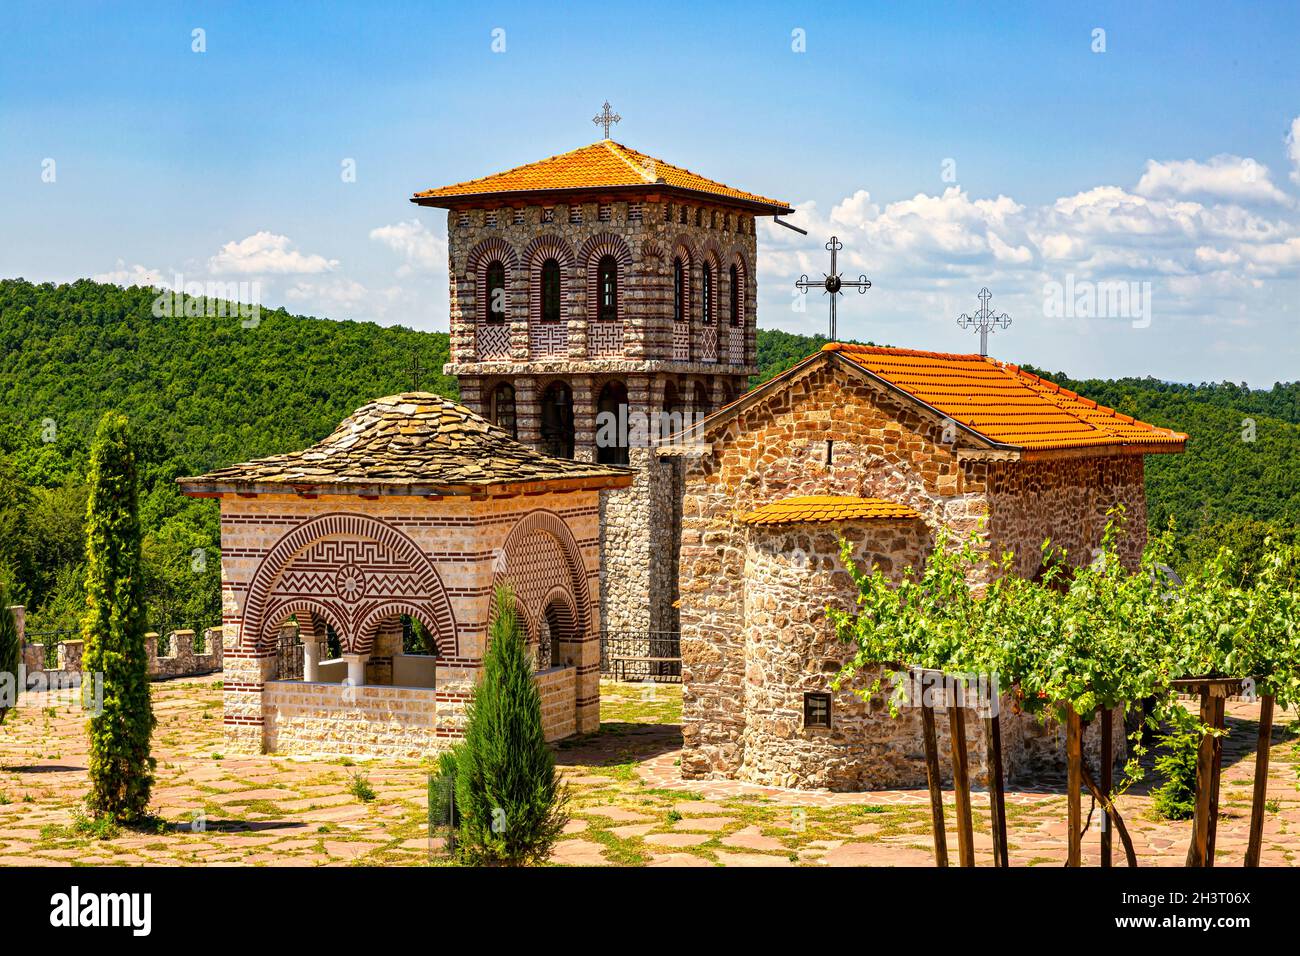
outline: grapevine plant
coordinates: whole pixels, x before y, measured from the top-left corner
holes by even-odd
[[[841,540],[841,558],[859,592],[854,612],[827,609],[839,637],[855,649],[837,678],[836,687],[884,664],[881,676],[854,691],[865,699],[878,693],[885,678],[907,667],[934,669],[959,680],[977,674],[993,676],[1019,709],[1062,721],[1070,707],[1086,721],[1102,709],[1140,710],[1123,786],[1138,778],[1143,725],[1186,724],[1172,681],[1192,677],[1252,677],[1260,693],[1273,693],[1283,708],[1300,699],[1300,548],[1269,543],[1261,566],[1245,577],[1226,548],[1180,588],[1166,570],[1173,547],[1171,531],[1156,537],[1147,546],[1136,569],[1125,567],[1116,548],[1125,527],[1122,507],[1111,511],[1101,544],[1090,562],[1073,562],[1049,541],[1043,543],[1043,575],[1035,581],[1014,574],[1015,554],[989,555],[982,527],[963,540],[941,529],[933,548],[919,569],[906,569],[897,585],[879,568],[858,567],[849,541]],[[889,705],[895,717],[906,700],[907,681],[896,681]]]

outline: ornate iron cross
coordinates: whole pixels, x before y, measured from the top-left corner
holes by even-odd
[[[864,294],[872,285],[865,275],[860,275],[858,280],[844,281],[837,269],[837,252],[843,248],[837,237],[833,236],[824,247],[831,252],[830,272],[825,274],[821,282],[811,281],[806,273],[795,284],[805,295],[809,289],[820,287],[824,293],[830,295],[829,306],[829,335],[831,342],[836,339],[837,297],[843,294],[843,287],[856,288],[860,294]]]
[[[413,355],[411,368],[412,378],[412,391],[419,391],[420,376],[423,370],[420,364],[418,355]]]
[[[604,138],[609,139],[610,126],[621,121],[621,116],[611,111],[611,104],[607,101],[604,102],[602,112],[593,117],[593,123],[597,125],[602,125],[604,130]]]
[[[981,302],[981,307],[973,318],[964,313],[956,320],[959,327],[964,329],[975,328],[980,332],[980,356],[987,356],[987,340],[989,332],[1009,328],[1012,319],[1006,313],[996,314],[989,308],[992,293],[985,287],[980,290],[978,297]]]

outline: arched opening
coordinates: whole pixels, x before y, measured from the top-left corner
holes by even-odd
[[[675,322],[682,322],[686,320],[685,290],[685,267],[681,257],[675,257],[673,265],[673,318]]]
[[[599,261],[597,269],[597,287],[598,301],[597,318],[601,321],[615,321],[618,317],[618,264],[613,255],[605,255]]]
[[[707,262],[703,264],[700,294],[702,309],[702,323],[707,326],[713,323],[713,271],[711,265]]]
[[[504,264],[499,260],[494,260],[487,265],[485,277],[486,323],[491,324],[503,324],[506,320],[506,274]]]
[[[693,401],[693,410],[697,418],[709,415],[713,411],[712,402],[708,390],[702,382],[694,382]]]
[[[663,403],[658,424],[658,435],[661,439],[666,438],[682,430],[684,423],[682,413],[680,393],[675,382],[669,381],[665,386]]]
[[[729,326],[736,327],[741,325],[741,312],[740,308],[741,294],[739,272],[737,266],[733,264],[730,268],[729,275],[730,283]]]
[[[612,381],[605,384],[598,397],[596,440],[598,463],[606,464],[627,465],[629,460],[627,417],[628,395],[626,385],[618,381]]]
[[[541,399],[540,432],[542,450],[553,457],[572,459],[574,455],[574,425],[572,393],[567,383],[558,381],[550,384],[544,391]]]
[[[547,666],[554,667],[570,666],[576,663],[572,644],[577,638],[576,622],[572,606],[561,596],[557,595],[550,600],[545,609],[541,619],[542,629],[539,644],[546,647]]]
[[[541,270],[541,320],[546,323],[557,323],[561,321],[561,269],[557,259],[549,258],[544,261]]]
[[[488,413],[490,421],[509,433],[512,438],[517,438],[516,397],[514,387],[508,383],[500,383],[491,391]]]

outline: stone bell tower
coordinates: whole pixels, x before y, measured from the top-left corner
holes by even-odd
[[[412,203],[448,210],[451,358],[445,372],[458,376],[462,403],[511,432],[522,442],[556,456],[632,466],[638,472],[632,487],[602,494],[602,622],[609,631],[676,631],[676,560],[680,504],[680,466],[652,455],[652,445],[696,417],[725,405],[743,392],[755,367],[756,217],[792,212],[784,202],[737,190],[606,139],[582,148],[490,176],[414,194]]]

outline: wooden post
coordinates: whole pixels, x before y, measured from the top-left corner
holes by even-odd
[[[996,711],[1000,702],[994,700],[987,705],[991,708],[991,715],[983,720],[987,747],[988,783],[995,866],[1009,867],[1009,853],[1006,821],[1002,755],[1000,733],[1000,719]]]
[[[1113,710],[1103,706],[1100,719],[1101,745],[1100,789],[1107,799],[1111,799],[1113,766]],[[1112,864],[1112,823],[1110,814],[1103,805],[1102,811],[1100,839],[1101,868],[1109,868]]]
[[[921,707],[926,768],[932,818],[932,825],[936,866],[946,868],[949,864],[946,843],[945,823],[935,720],[933,708],[928,704],[923,703]]]
[[[1210,819],[1210,802],[1213,788],[1212,779],[1214,760],[1214,736],[1203,731],[1198,748],[1196,782],[1196,796],[1193,826],[1193,834],[1186,860],[1186,867],[1206,866]],[[1201,690],[1200,719],[1207,729],[1215,725],[1214,708],[1208,684],[1203,684]]]
[[[1081,827],[1082,823],[1081,800],[1082,776],[1081,725],[1079,716],[1072,706],[1067,705],[1067,790],[1068,847],[1067,866],[1074,867],[1081,867]]]
[[[1262,845],[1262,835],[1267,791],[1271,738],[1275,699],[1273,695],[1267,694],[1261,697],[1257,748],[1248,847],[1244,863],[1246,867],[1259,867]]]
[[[1213,868],[1215,860],[1215,849],[1221,777],[1222,736],[1216,734],[1213,739],[1211,788],[1208,817],[1205,866]],[[1221,731],[1224,727],[1226,699],[1223,688],[1218,688],[1218,693],[1212,693],[1214,728]]]
[[[948,710],[950,724],[954,788],[957,816],[958,852],[960,867],[974,867],[973,833],[968,766],[968,756],[962,710],[954,700],[949,703]]]

